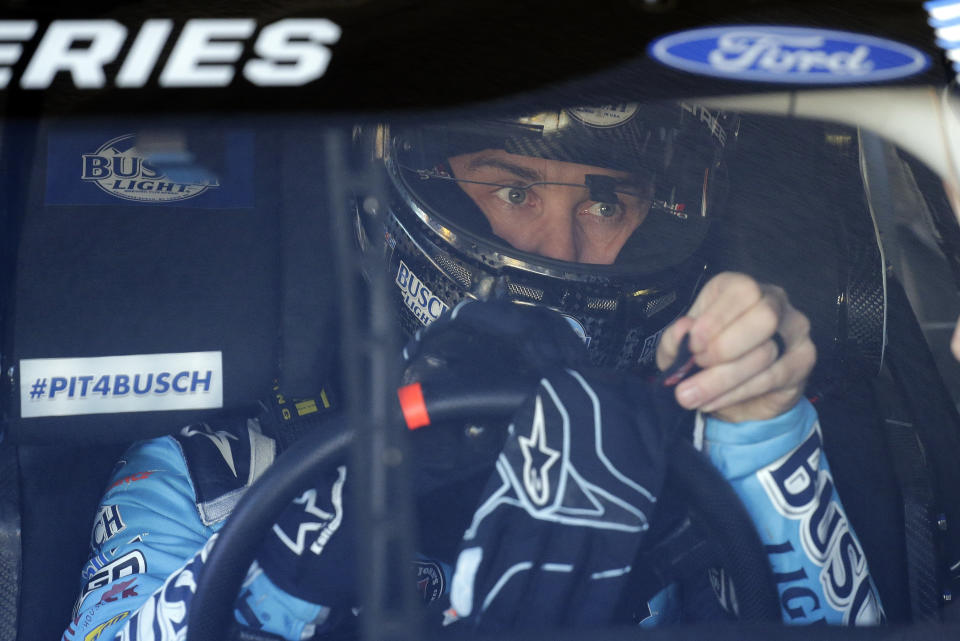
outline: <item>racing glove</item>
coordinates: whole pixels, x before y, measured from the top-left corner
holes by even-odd
[[[541,374],[564,366],[576,368],[589,364],[585,344],[562,315],[547,308],[524,306],[508,301],[491,301],[483,302],[466,300],[462,302],[428,326],[417,331],[404,350],[405,380],[431,380],[443,376],[477,376],[481,380],[491,377],[507,377],[513,379],[534,376],[536,381]]]
[[[287,593],[315,604],[329,607],[336,611],[354,606],[357,602],[355,541],[352,511],[346,503],[347,467],[341,466],[320,476],[313,486],[288,505],[266,536],[257,556],[257,561],[269,579],[278,587]]]
[[[349,478],[348,468],[342,465],[316,479],[311,488],[289,503],[266,536],[257,556],[259,566],[274,585],[292,596],[330,609],[324,618],[326,630],[338,626],[359,603],[358,592],[355,521],[353,505],[347,497]],[[410,589],[416,589],[426,604],[440,597],[448,580],[448,571],[443,565],[427,558],[414,560],[410,575]]]
[[[454,622],[480,633],[550,627],[586,627],[612,623],[621,614],[616,611],[662,485],[665,470],[663,434],[653,408],[658,404],[654,391],[638,379],[619,375],[615,378],[567,369],[546,376],[512,419],[505,444],[468,529],[463,536],[451,586],[450,607],[445,613],[444,625]]]
[[[404,372],[402,384],[421,383],[425,388],[442,389],[441,398],[450,393],[472,393],[492,386],[516,390],[520,399],[533,392],[544,372],[586,365],[588,360],[585,345],[562,316],[545,308],[522,306],[506,301],[476,302],[462,302],[428,326],[418,331],[404,349]],[[429,426],[408,432],[420,525],[420,552],[431,558],[452,564],[456,557],[458,545],[505,442],[510,413],[518,407],[518,403],[505,413],[490,414],[485,406],[470,415],[433,420]]]
[[[511,380],[534,389],[540,371],[566,363],[581,363],[585,356],[584,346],[559,315],[544,309],[523,309],[509,302],[465,304],[415,335],[404,351],[405,365],[404,381],[459,381],[475,385],[486,377]],[[256,560],[269,579],[287,593],[336,610],[356,606],[357,595],[354,517],[346,498],[349,472],[342,466],[317,479],[313,487],[290,504],[267,535]],[[420,552],[430,559],[450,561],[502,444],[505,430],[485,429],[474,421],[467,439],[462,429],[450,430],[441,425],[410,435],[419,491],[423,537]],[[411,583],[421,587],[425,567],[429,578],[439,572],[434,563],[416,562]],[[425,601],[440,596],[427,589]],[[430,585],[439,585],[445,582],[435,579]]]

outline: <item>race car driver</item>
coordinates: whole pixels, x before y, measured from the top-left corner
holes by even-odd
[[[831,484],[815,410],[801,395],[816,357],[805,316],[791,306],[782,290],[737,273],[707,276],[706,239],[722,185],[723,155],[735,136],[735,121],[693,104],[630,104],[539,112],[516,117],[357,131],[357,144],[384,168],[392,194],[388,204],[358,194],[357,228],[362,249],[385,249],[403,327],[413,338],[408,359],[445,324],[461,322],[497,334],[497,326],[514,327],[514,312],[531,306],[562,324],[564,335],[546,320],[543,332],[584,349],[591,367],[638,372],[670,368],[681,353],[700,369],[674,386],[677,407],[699,411],[689,425],[693,437],[738,492],[768,547],[775,571],[789,578],[779,585],[784,622],[879,623],[884,615],[865,557]],[[645,392],[600,385],[592,375],[556,366],[546,348],[546,371],[530,407],[518,413],[478,502],[468,501],[469,526],[453,558],[422,557],[413,571],[425,600],[450,599],[445,621],[487,632],[510,626],[524,608],[522,625],[557,624],[554,602],[530,608],[522,594],[556,594],[536,588],[591,584],[571,608],[588,614],[571,620],[584,626],[614,622],[602,603],[620,590],[656,497],[647,470],[629,462],[652,457],[634,437],[635,420],[656,424],[661,415],[644,411]],[[114,472],[93,524],[90,560],[82,571],[80,596],[63,638],[174,639],[183,636],[195,584],[216,534],[244,490],[270,465],[285,441],[265,416],[235,425],[193,425],[171,436],[134,444]],[[339,466],[291,504],[267,538],[236,599],[237,620],[288,639],[308,638],[344,626],[356,604],[350,507],[343,500],[349,470]],[[558,416],[569,416],[575,438],[590,433],[593,447],[565,448],[564,470],[621,507],[622,522],[607,513],[577,519],[549,518],[538,507],[555,497],[561,510],[571,508],[548,472],[557,455],[546,439],[559,426]],[[645,626],[685,618],[677,586],[668,586],[648,601]],[[562,527],[549,550],[572,558],[515,558],[516,541]],[[513,473],[527,501],[500,501]],[[529,473],[534,444],[540,454],[539,475]],[[497,315],[496,301],[520,303]],[[586,548],[564,549],[572,539],[585,542]],[[517,355],[500,355],[513,365]]]

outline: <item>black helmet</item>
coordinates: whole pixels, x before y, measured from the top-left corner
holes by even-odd
[[[468,118],[445,122],[385,125],[356,134],[386,170],[389,193],[387,208],[357,205],[358,231],[363,247],[383,241],[404,330],[410,334],[466,298],[506,298],[522,304],[546,306],[560,312],[585,339],[594,364],[636,370],[649,368],[662,330],[688,307],[707,269],[703,245],[723,184],[723,153],[736,135],[737,119],[692,103],[629,104],[568,108],[501,118]],[[592,213],[581,224],[596,224],[628,209],[637,212],[608,259],[585,262],[542,255],[508,239],[478,193],[506,207],[521,206],[536,190],[578,190],[568,201],[594,203],[579,213]],[[539,162],[543,167],[573,167],[576,180],[558,182],[526,168]]]

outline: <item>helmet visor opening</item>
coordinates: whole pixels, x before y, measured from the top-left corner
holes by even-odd
[[[490,264],[491,254],[516,265],[569,271],[651,273],[683,263],[700,246],[706,234],[712,177],[716,175],[725,136],[715,116],[712,121],[685,104],[636,104],[594,108],[581,107],[487,121],[477,120],[436,123],[393,131],[391,157],[392,177],[404,193],[413,212],[447,239],[456,239],[461,249]]]

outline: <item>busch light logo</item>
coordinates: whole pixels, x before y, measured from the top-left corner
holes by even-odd
[[[157,202],[182,201],[199,195],[219,185],[214,177],[197,183],[171,179],[142,155],[135,146],[136,134],[126,134],[108,141],[93,153],[82,155],[82,180],[96,183],[99,188],[113,196],[127,200]]]
[[[842,615],[844,625],[874,625],[882,622],[884,614],[873,588],[865,555],[849,524],[834,487],[833,478],[822,456],[822,439],[819,422],[816,422],[806,440],[794,450],[756,473],[756,477],[776,511],[785,518],[799,522],[798,540],[768,547],[768,552],[778,553],[799,547],[811,565],[793,572],[777,570],[777,583],[787,583],[813,575],[818,579],[826,605]],[[785,622],[803,615],[802,609],[791,600],[805,595],[807,599],[819,600],[815,592],[804,586],[795,586],[782,592]]]
[[[436,296],[404,262],[400,261],[395,280],[395,284],[400,288],[405,305],[423,325],[428,325],[436,319],[449,308],[441,299]]]
[[[648,54],[663,64],[693,73],[739,80],[780,83],[845,84],[890,80],[915,74],[925,69],[929,63],[927,56],[917,49],[889,40],[854,33],[809,28],[747,25],[698,29],[669,35],[652,42],[648,48]]]

